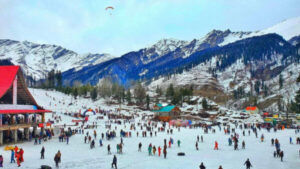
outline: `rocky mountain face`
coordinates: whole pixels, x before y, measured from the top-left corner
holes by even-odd
[[[113,58],[111,55],[105,54],[90,54],[80,55],[73,51],[64,48],[60,46],[53,45],[39,44],[33,43],[26,41],[21,42],[7,39],[0,39],[0,60],[10,60],[13,64],[20,65],[25,73],[29,76],[33,77],[38,80],[44,78],[47,73],[53,69],[55,70],[66,71],[69,69],[74,68],[75,70],[79,70],[84,67],[94,65]]]

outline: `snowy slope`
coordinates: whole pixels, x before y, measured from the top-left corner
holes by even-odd
[[[116,131],[117,137],[111,140],[103,139],[103,147],[99,147],[99,135],[110,130],[105,128],[105,124],[108,120],[105,115],[104,119],[96,120],[97,115],[90,114],[89,120],[86,124],[91,124],[96,121],[98,126],[96,129],[85,129],[85,134],[76,134],[71,137],[69,143],[58,141],[57,135],[51,140],[44,142],[40,145],[33,145],[33,142],[18,143],[17,146],[24,149],[24,161],[21,168],[33,169],[38,168],[42,165],[48,165],[54,168],[55,165],[53,159],[56,152],[60,150],[62,155],[61,159],[60,168],[85,169],[92,169],[96,168],[111,169],[111,164],[113,155],[117,155],[117,159],[118,168],[123,169],[190,169],[197,168],[202,161],[207,168],[218,168],[221,164],[224,169],[234,169],[245,168],[244,163],[248,157],[255,169],[297,169],[300,164],[299,158],[298,145],[289,143],[289,137],[292,137],[294,142],[296,137],[300,137],[300,134],[295,134],[294,130],[288,129],[268,132],[264,129],[258,131],[258,139],[252,131],[248,136],[248,130],[245,130],[246,136],[242,134],[243,130],[236,128],[236,132],[239,136],[239,150],[234,151],[232,146],[228,146],[228,139],[231,135],[225,135],[222,127],[220,131],[218,127],[212,127],[217,132],[213,134],[211,130],[206,134],[202,128],[181,128],[179,132],[178,128],[173,128],[173,134],[167,134],[167,132],[157,132],[157,136],[150,137],[150,131],[147,132],[147,137],[141,137],[141,133],[145,128],[141,129],[138,123],[147,125],[148,120],[142,120],[141,116],[143,113],[148,114],[148,112],[139,111],[132,108],[127,107],[132,114],[137,111],[139,115],[135,115],[135,122],[120,124],[112,123],[112,130]],[[53,126],[60,126],[64,124],[74,129],[79,128],[71,122],[73,118],[64,114],[70,106],[62,105],[63,100],[69,103],[70,98],[62,93],[35,89],[30,89],[38,103],[48,108],[54,108],[57,113],[55,116],[61,116],[62,120]],[[161,156],[155,155],[149,156],[147,150],[149,144],[162,147],[164,138],[168,140],[174,138],[174,143],[171,148],[167,148],[167,158],[165,159]],[[277,138],[285,155],[281,163],[279,158],[274,158],[273,154],[275,147],[270,144],[272,138]],[[4,151],[2,145],[0,152],[4,158],[4,168],[11,169],[18,168],[16,163],[10,163],[10,151]],[[128,131],[132,132],[132,137],[123,138],[123,154],[117,154],[116,149],[116,145],[120,143],[120,130]],[[98,137],[95,138],[96,148],[90,150],[90,144],[84,144],[84,137],[87,132],[91,134],[96,130]],[[85,102],[90,99],[79,98],[77,102],[77,109],[91,106],[91,103]],[[198,136],[203,136],[203,142],[199,142],[199,151],[194,148]],[[40,151],[43,145],[45,148],[45,159],[40,160]],[[111,147],[112,156],[107,154],[107,148],[108,143]],[[103,104],[100,108],[108,110],[114,108]],[[219,145],[219,150],[213,150],[215,140]],[[138,153],[138,145],[140,141],[142,144],[142,151]],[[241,141],[245,141],[246,149],[241,149]],[[177,152],[184,152],[186,156],[177,156]],[[135,125],[137,130],[130,130],[130,125]],[[261,142],[260,137],[263,133],[265,141]],[[181,141],[180,147],[177,146],[177,140]],[[53,120],[50,114],[46,118]],[[239,116],[233,112],[232,117]],[[99,102],[95,102],[95,106],[99,106]],[[162,127],[159,122],[157,127]],[[136,132],[140,133],[137,138]],[[155,127],[153,131],[158,131]],[[61,106],[56,108],[57,104]]]
[[[280,35],[287,41],[296,36],[299,36],[300,34],[300,17],[296,17],[294,18],[288,19],[277,24],[268,28],[259,31],[244,33],[236,32],[231,34],[225,38],[224,42],[221,43],[220,46],[223,46],[227,44],[232,43],[236,41],[255,36],[259,36],[271,33],[275,33]]]

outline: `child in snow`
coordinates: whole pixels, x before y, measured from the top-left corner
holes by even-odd
[[[215,141],[215,145],[214,150],[218,150],[218,143],[219,142]]]

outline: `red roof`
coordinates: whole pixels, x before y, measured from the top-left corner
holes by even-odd
[[[256,107],[246,107],[246,110],[249,111],[254,111],[258,108]]]
[[[0,66],[0,98],[9,90],[12,85],[18,71],[20,67],[18,66]]]
[[[0,114],[12,114],[21,113],[25,114],[30,113],[39,113],[52,112],[48,110],[0,110]]]
[[[20,66],[0,66],[0,98],[2,98],[12,86],[16,75],[18,75],[18,88],[20,83],[22,90],[18,90],[18,94],[22,92],[23,92],[23,96],[24,94],[26,98],[27,99],[31,101],[31,104],[36,105],[38,108],[38,110],[23,110],[19,109],[11,110],[0,110],[0,114],[14,114],[19,113],[23,114],[28,113],[39,113],[52,112],[48,110],[45,110],[37,104],[27,88],[24,78],[21,71]]]

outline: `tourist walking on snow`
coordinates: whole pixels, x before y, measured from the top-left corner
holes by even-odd
[[[167,146],[165,145],[163,150],[164,158],[166,158],[167,154]]]
[[[215,141],[215,145],[214,150],[218,150],[218,143],[219,142]]]
[[[206,168],[203,163],[202,161],[199,167],[201,169],[206,169]]]
[[[15,163],[15,154],[14,150],[11,150],[11,163]]]
[[[112,164],[112,168],[116,167],[114,168],[117,169],[117,159],[116,155],[114,155]]]
[[[179,140],[177,142],[179,148],[180,146],[181,141]]]
[[[41,153],[41,159],[45,159],[44,158],[45,149],[44,146],[43,146],[40,153]]]
[[[246,164],[246,169],[251,169],[249,168],[253,166],[252,165],[249,159],[248,158],[244,164],[245,166]]]
[[[141,141],[138,146],[138,151],[141,152],[142,145]]]
[[[59,167],[59,165],[58,165],[61,161],[61,155],[60,151],[58,151],[55,156],[54,159],[56,166],[57,167]]]
[[[149,156],[152,155],[152,146],[153,145],[149,144],[148,149]]]
[[[161,147],[159,145],[158,150],[158,155],[160,158],[161,152]]]
[[[109,143],[107,147],[108,154],[111,154],[110,148],[111,150],[110,145]]]
[[[279,155],[280,155],[281,161],[283,161],[283,158],[284,154],[282,150]]]

